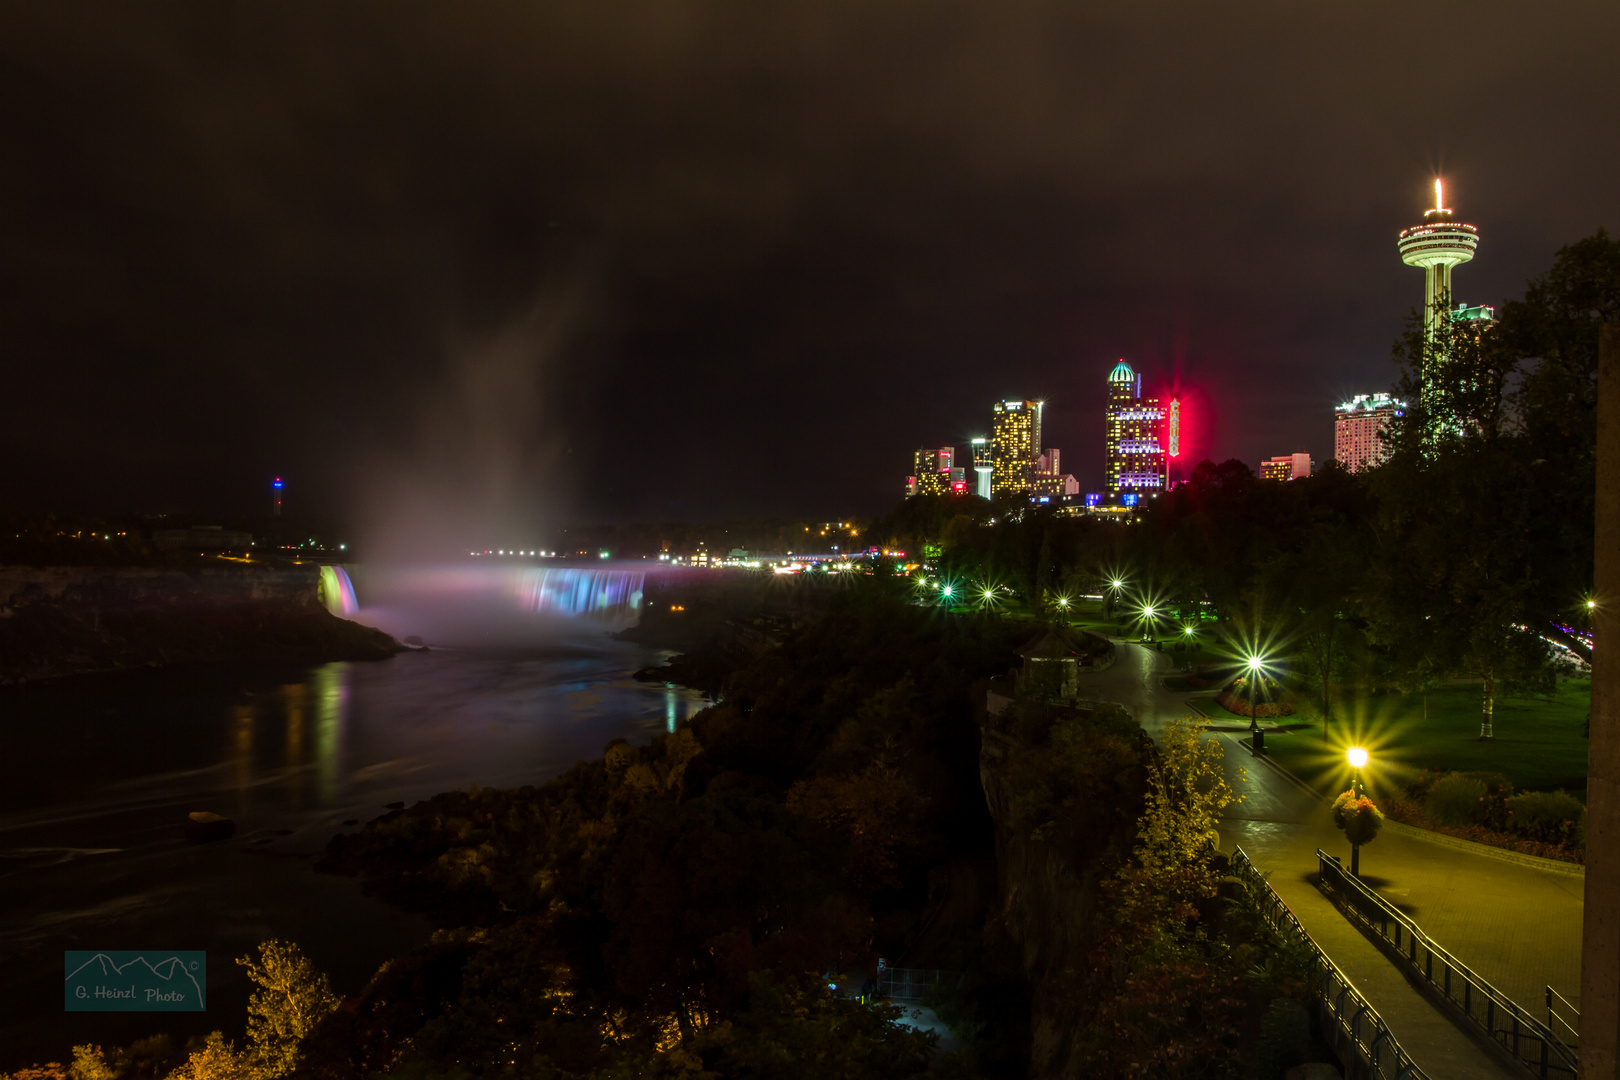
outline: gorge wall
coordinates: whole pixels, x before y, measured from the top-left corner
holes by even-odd
[[[994,825],[999,897],[987,923],[990,949],[1014,962],[1029,991],[1028,1075],[1036,1080],[1083,1075],[1078,1039],[1088,1001],[1112,975],[1097,971],[1099,948],[1107,923],[1103,885],[1127,856],[1134,840],[1152,745],[1123,711],[1109,705],[1109,716],[1096,718],[1082,710],[1044,705],[1013,699],[999,715],[983,714],[979,774]]]
[[[386,658],[400,647],[385,633],[333,616],[320,601],[321,566],[312,563],[265,565],[214,560],[196,567],[0,567],[0,683],[16,683],[73,674],[185,663],[282,662],[297,663]]]

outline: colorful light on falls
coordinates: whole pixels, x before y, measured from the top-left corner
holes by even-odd
[[[526,610],[612,620],[633,615],[640,607],[646,575],[641,571],[562,568],[525,570],[519,585],[519,602]]]

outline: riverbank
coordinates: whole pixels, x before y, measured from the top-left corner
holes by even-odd
[[[320,566],[313,563],[253,563],[199,558],[196,566],[154,567],[51,566],[47,567],[0,566],[0,686],[76,675],[178,665],[264,663],[309,664],[343,660],[383,660],[404,648],[384,632],[333,616],[320,602]]]

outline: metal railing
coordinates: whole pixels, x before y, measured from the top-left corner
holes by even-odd
[[[1569,1033],[1569,1037],[1563,1041],[1578,1053],[1579,1027],[1580,1013],[1568,999],[1548,985],[1545,992],[1546,1005],[1548,1017],[1547,1026],[1558,1036],[1560,1026]]]
[[[878,988],[880,996],[897,1001],[922,1001],[937,987],[960,978],[961,973],[931,969],[913,969],[882,967],[878,974]]]
[[[1462,1021],[1490,1038],[1541,1079],[1576,1077],[1577,1051],[1536,1018],[1433,941],[1413,921],[1369,887],[1343,869],[1337,858],[1319,850],[1319,884],[1350,919],[1387,945],[1412,977],[1458,1013]]]
[[[1249,882],[1269,923],[1281,933],[1308,945],[1311,958],[1310,993],[1318,1024],[1343,1064],[1348,1078],[1364,1077],[1368,1080],[1429,1080],[1428,1076],[1410,1057],[1375,1010],[1315,942],[1239,846],[1231,861],[1232,873]]]

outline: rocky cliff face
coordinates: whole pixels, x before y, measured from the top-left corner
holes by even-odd
[[[1004,714],[986,718],[981,744],[981,781],[995,826],[1000,905],[989,920],[996,953],[1015,956],[1030,990],[1029,1075],[1033,1078],[1078,1077],[1076,1038],[1088,982],[1095,986],[1093,954],[1104,925],[1102,882],[1113,873],[1132,844],[1148,752],[1141,740],[1099,731],[1084,738],[1113,740],[1096,750],[1112,762],[1091,775],[1042,740],[1044,730],[1036,707],[1017,701]],[[1082,727],[1091,722],[1074,710],[1045,710],[1069,717],[1058,721]],[[1092,751],[1071,747],[1067,755],[1084,761]]]
[[[0,684],[82,673],[185,663],[276,661],[301,663],[343,659],[381,659],[400,649],[385,633],[331,616],[319,602],[319,566],[312,564],[258,565],[221,562],[194,568],[0,567]]]

